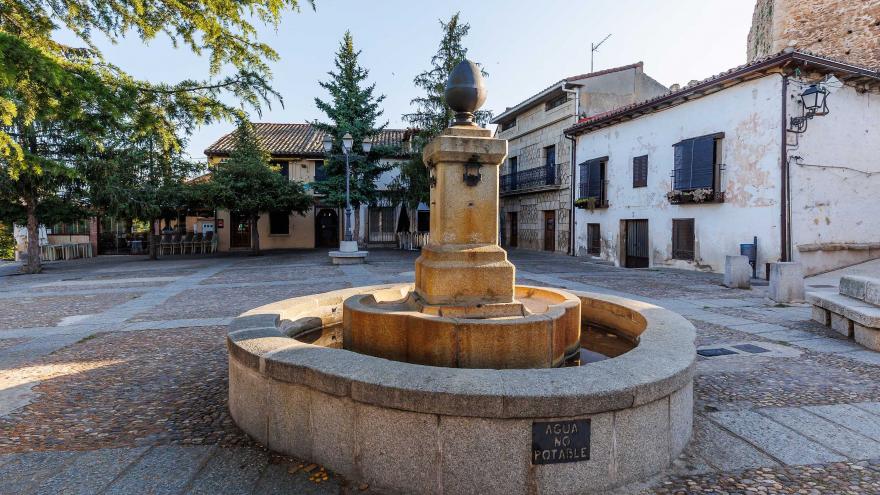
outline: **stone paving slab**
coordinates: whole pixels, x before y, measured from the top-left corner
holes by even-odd
[[[764,338],[781,342],[787,342],[791,343],[806,340],[819,338],[819,336],[812,333],[799,330],[788,330],[784,330],[759,334]]]
[[[865,403],[853,404],[854,406],[878,416],[880,416],[880,402],[871,402]]]
[[[708,420],[703,415],[697,415],[694,421],[694,430],[692,442],[688,449],[704,462],[717,470],[726,471],[736,471],[747,468],[769,466],[778,466],[777,462],[753,446]]]
[[[98,493],[108,485],[132,463],[144,454],[148,450],[147,446],[139,448],[126,448],[106,449],[84,452],[59,472],[41,483],[35,493],[41,495],[89,495]]]
[[[769,323],[751,322],[751,323],[735,325],[731,325],[730,328],[739,331],[752,334],[763,334],[773,332],[785,331],[786,327],[779,325]]]
[[[254,491],[254,486],[259,479],[267,463],[268,457],[267,453],[259,449],[218,449],[191,484],[186,493],[194,495],[212,495],[222,493],[228,495],[250,495]]]
[[[880,443],[827,420],[802,408],[766,408],[758,411],[762,414],[781,424],[786,426],[834,451],[842,454],[853,460],[860,460],[880,458]]]
[[[190,481],[201,468],[214,448],[212,447],[192,446],[188,447],[176,446],[158,446],[153,448],[142,457],[134,464],[130,466],[122,476],[111,484],[104,493],[108,495],[123,495],[135,493],[158,495],[175,495],[181,493]]]
[[[288,495],[292,494],[303,495],[318,495],[332,493],[338,493],[340,489],[339,480],[334,476],[328,476],[328,481],[317,484],[309,481],[308,474],[299,472],[292,476],[288,471],[288,466],[281,464],[269,464],[266,468],[258,483],[254,488],[254,493],[265,495]]]
[[[846,354],[846,358],[872,365],[880,366],[880,352],[869,350],[863,350],[851,352]]]
[[[880,441],[880,416],[872,414],[864,410],[849,404],[840,404],[838,405],[818,406],[806,407],[809,411],[825,418],[830,421],[843,426],[874,440]]]
[[[764,416],[752,411],[725,411],[709,414],[711,420],[756,446],[766,453],[788,465],[814,464],[841,461],[846,458]]]
[[[43,481],[61,470],[65,469],[67,465],[76,460],[80,453],[74,452],[31,452],[18,455],[4,464],[0,468],[0,492],[11,494],[18,494],[31,492]]]
[[[845,340],[821,337],[819,338],[811,339],[792,342],[793,345],[817,352],[826,353],[847,353],[862,350],[861,346],[853,342]]]

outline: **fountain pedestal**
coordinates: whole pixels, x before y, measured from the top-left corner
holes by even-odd
[[[430,221],[431,240],[415,263],[416,281],[416,292],[428,305],[470,305],[514,302],[515,267],[507,259],[506,253],[498,244],[499,221],[498,216],[499,168],[507,153],[507,140],[492,139],[490,130],[477,127],[455,126],[449,128],[427,145],[423,153],[423,162],[429,164],[431,176],[430,202],[432,213]]]

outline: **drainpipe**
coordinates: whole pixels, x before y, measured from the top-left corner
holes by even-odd
[[[788,89],[788,76],[783,74],[782,79],[781,118],[781,150],[780,155],[781,177],[780,218],[780,225],[781,239],[780,252],[782,261],[790,261],[790,229],[789,206],[790,189],[787,144],[787,111]]]
[[[569,243],[569,255],[576,256],[576,251],[575,247],[576,241],[576,227],[574,201],[576,200],[575,187],[576,155],[576,138],[566,135],[563,136],[571,142],[570,173],[570,191],[569,232],[570,236]],[[566,83],[562,83],[560,89],[566,93],[573,93],[575,96],[575,108],[574,115],[576,124],[579,117],[580,87],[573,89],[566,89]]]

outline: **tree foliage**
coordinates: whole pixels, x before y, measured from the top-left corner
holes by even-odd
[[[416,130],[409,160],[401,166],[400,174],[391,186],[395,197],[413,207],[429,201],[429,181],[428,170],[422,160],[422,150],[425,144],[438,135],[449,126],[454,117],[454,112],[446,103],[444,95],[446,82],[450,73],[461,61],[467,58],[467,48],[462,44],[470,29],[470,24],[461,22],[460,13],[456,13],[448,21],[438,20],[443,34],[437,52],[431,57],[431,68],[417,75],[414,79],[414,85],[423,91],[422,95],[411,100],[411,105],[415,107],[415,111],[404,115],[403,119],[411,124]],[[475,114],[475,122],[484,126],[491,120],[492,114],[486,110],[477,110]],[[489,74],[481,68],[482,74],[485,78]]]
[[[252,249],[254,254],[259,254],[259,239],[257,223],[262,213],[269,212],[297,213],[302,214],[308,210],[312,202],[311,196],[306,193],[301,183],[289,180],[278,172],[277,167],[270,166],[268,154],[262,149],[252,126],[248,121],[241,120],[235,132],[236,145],[228,160],[217,164],[214,169],[210,180],[205,183],[203,196],[215,207],[246,216],[251,219]]]
[[[390,167],[379,163],[379,157],[390,152],[387,148],[376,146],[367,154],[362,154],[362,143],[366,137],[375,138],[388,124],[376,124],[383,112],[380,107],[385,95],[375,95],[375,84],[365,85],[370,71],[359,65],[358,58],[361,52],[355,49],[352,35],[347,30],[340,44],[334,60],[336,71],[329,71],[330,80],[318,83],[331,95],[328,102],[315,97],[316,106],[325,113],[329,123],[314,122],[316,128],[329,134],[333,140],[333,148],[324,164],[326,178],[312,184],[315,192],[323,196],[323,201],[340,207],[345,205],[345,179],[346,175],[345,156],[341,147],[342,138],[347,132],[352,135],[354,142],[350,156],[350,193],[351,203],[354,207],[374,202],[380,198],[376,183],[380,175]]]
[[[298,8],[298,0],[207,0],[185,3],[168,0],[4,0],[0,6],[0,209],[13,217],[25,214],[29,235],[28,272],[40,271],[37,230],[47,205],[88,205],[89,194],[103,186],[89,181],[111,174],[84,174],[84,167],[112,163],[113,158],[132,153],[132,147],[124,143],[151,142],[167,157],[179,153],[187,135],[198,125],[242,116],[241,106],[225,104],[220,98],[226,94],[258,110],[280,96],[270,87],[268,62],[277,59],[277,53],[256,38],[256,22],[276,26],[285,10]],[[104,59],[93,40],[94,33],[99,33],[113,43],[133,33],[145,42],[164,34],[176,46],[185,46],[197,55],[207,54],[210,64],[209,78],[166,83],[138,81]],[[72,47],[55,40],[57,31],[65,28],[77,36],[83,47]],[[112,189],[113,184],[105,184],[103,190]],[[121,144],[122,151],[111,149]]]

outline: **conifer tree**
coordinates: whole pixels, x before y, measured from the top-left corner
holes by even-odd
[[[368,70],[360,66],[358,58],[362,52],[355,49],[352,34],[347,30],[335,56],[335,71],[328,72],[330,80],[318,83],[331,95],[328,101],[315,97],[316,106],[327,116],[329,123],[313,122],[316,128],[330,135],[333,140],[333,148],[325,162],[325,178],[312,184],[315,192],[322,196],[324,201],[338,207],[345,207],[345,178],[346,174],[345,157],[341,148],[341,140],[346,133],[350,133],[354,141],[349,159],[351,168],[350,183],[350,201],[354,210],[353,229],[355,241],[359,236],[359,206],[373,203],[379,199],[380,193],[377,189],[376,181],[382,173],[391,167],[379,163],[379,156],[390,151],[386,147],[376,146],[365,156],[362,151],[362,142],[368,137],[375,139],[388,123],[376,124],[383,113],[379,104],[385,99],[384,95],[375,95],[375,84],[367,84]]]
[[[462,44],[470,29],[470,24],[461,22],[460,13],[456,13],[447,21],[439,20],[443,35],[436,53],[431,59],[431,68],[417,75],[414,79],[414,85],[424,91],[423,95],[412,99],[411,103],[415,108],[414,112],[402,117],[416,129],[411,153],[408,161],[401,165],[400,173],[391,186],[395,198],[414,208],[420,203],[427,203],[429,199],[429,180],[427,168],[422,161],[422,149],[426,143],[441,133],[454,118],[454,113],[445,102],[444,93],[448,76],[458,63],[467,58],[467,48]],[[484,126],[491,120],[491,112],[479,109],[475,114],[475,122]],[[488,76],[485,70],[481,70],[482,76]]]

